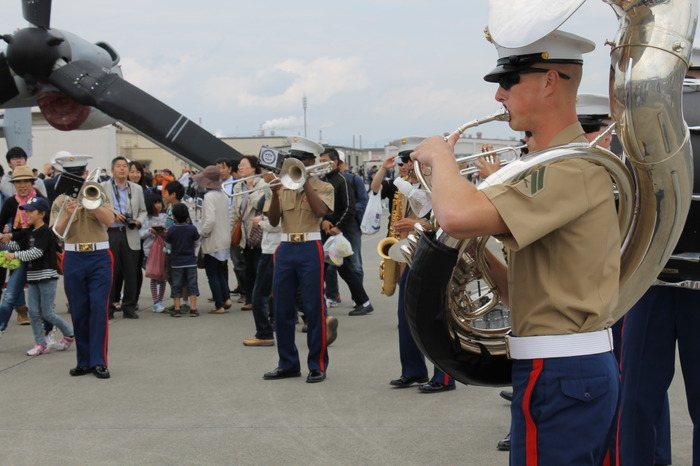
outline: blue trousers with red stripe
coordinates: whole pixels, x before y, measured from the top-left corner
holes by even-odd
[[[108,365],[107,353],[108,341],[108,312],[113,270],[113,258],[109,249],[89,252],[76,252],[66,251],[64,258],[64,288],[69,304],[76,341],[78,367],[93,367],[99,365]]]
[[[277,345],[279,358],[278,367],[285,370],[300,371],[300,362],[295,340],[296,311],[295,304],[295,297],[298,289],[301,296],[308,326],[307,343],[309,351],[307,361],[308,369],[326,371],[328,364],[327,337],[325,321],[326,315],[324,292],[324,259],[323,250],[320,240],[300,243],[282,242],[275,252],[273,283]]]
[[[573,357],[513,361],[513,387],[510,465],[600,465],[606,453],[619,394],[619,379],[616,361],[612,352],[599,354]]]
[[[620,466],[652,465],[658,457],[657,444],[660,435],[665,435],[657,430],[657,421],[664,411],[665,396],[674,376],[676,348],[677,344],[685,387],[688,409],[693,425],[693,465],[700,465],[700,345],[697,334],[700,323],[700,291],[676,287],[652,286],[625,316],[623,321],[621,356],[621,371],[622,375],[618,442]],[[664,460],[671,461],[670,454]]]
[[[399,281],[398,316],[399,348],[401,367],[401,376],[416,377],[424,377],[428,375],[428,370],[425,361],[425,357],[418,347],[411,333],[404,309],[405,302],[403,289],[404,290],[408,274],[410,268],[406,265]],[[435,366],[433,376],[431,381],[450,386],[456,385],[454,379]]]

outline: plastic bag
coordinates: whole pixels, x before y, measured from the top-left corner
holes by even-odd
[[[376,193],[370,192],[369,199],[362,220],[360,228],[363,234],[370,235],[377,233],[380,230],[382,213],[381,197],[380,193]]]
[[[324,244],[324,257],[325,261],[332,265],[341,266],[343,263],[343,258],[353,254],[352,248],[350,242],[346,239],[342,233],[329,237]]]
[[[165,281],[166,277],[165,266],[164,239],[160,236],[156,236],[150,250],[146,263],[146,277],[156,281]]]

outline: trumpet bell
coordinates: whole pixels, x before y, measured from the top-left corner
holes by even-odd
[[[104,201],[104,197],[100,188],[99,184],[95,182],[85,182],[80,192],[81,201],[81,205],[87,210],[94,210],[98,208],[102,205]]]

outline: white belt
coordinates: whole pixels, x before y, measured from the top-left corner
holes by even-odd
[[[102,241],[104,242],[90,243],[64,243],[64,251],[79,252],[88,252],[107,249],[109,248],[109,241]]]
[[[321,240],[321,236],[320,232],[309,232],[305,233],[282,233],[281,240],[283,242],[291,242],[295,243],[311,241]]]
[[[506,345],[508,357],[512,359],[533,359],[567,357],[597,354],[612,351],[613,349],[612,330],[608,328],[600,331],[570,334],[521,337],[506,336]]]

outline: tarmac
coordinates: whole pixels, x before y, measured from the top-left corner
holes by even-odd
[[[388,382],[400,375],[396,312],[397,296],[381,296],[376,245],[384,234],[363,237],[364,283],[376,311],[366,316],[347,316],[352,307],[346,285],[341,281],[342,304],[328,311],[339,319],[338,339],[329,349],[330,362],[326,382],[314,384],[304,383],[307,371],[302,362],[302,378],[265,381],[261,375],[277,366],[277,347],[243,347],[242,339],[254,336],[253,315],[236,304],[225,315],[208,315],[210,294],[204,271],[199,271],[201,317],[175,319],[153,312],[147,278],[141,291],[139,320],[117,318],[110,321],[109,352],[110,379],[104,381],[93,376],[71,377],[67,371],[76,365],[75,348],[30,358],[25,352],[34,344],[30,327],[17,325],[14,315],[7,331],[0,339],[0,387],[6,398],[0,409],[0,465],[72,464],[91,465],[310,465],[429,464],[508,465],[508,452],[497,451],[496,444],[509,430],[509,404],[498,395],[502,388],[458,385],[454,391],[423,395],[415,388],[393,389]],[[690,465],[692,425],[687,411],[680,367],[669,391],[670,395],[674,465]],[[67,307],[61,282],[56,300],[56,311],[67,319]],[[297,344],[303,362],[307,353],[305,336],[297,325]]]

